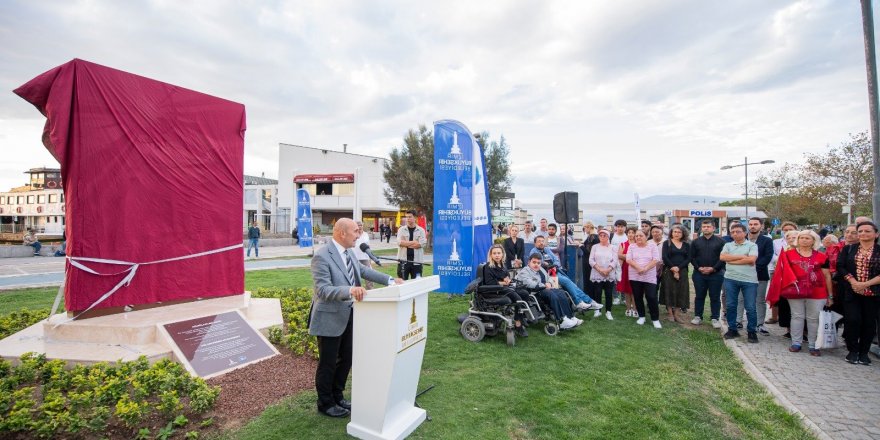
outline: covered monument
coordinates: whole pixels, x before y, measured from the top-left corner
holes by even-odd
[[[244,272],[242,252],[243,148],[245,125],[245,108],[237,103],[82,60],[75,59],[35,77],[14,91],[47,117],[42,142],[61,165],[65,200],[68,263],[66,269],[65,308],[75,314],[91,309],[103,309],[243,294]]]

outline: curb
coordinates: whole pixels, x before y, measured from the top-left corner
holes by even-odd
[[[721,333],[724,344],[733,351],[743,364],[748,374],[755,380],[767,389],[779,405],[786,409],[790,413],[796,416],[818,438],[822,440],[834,440],[826,432],[806,415],[801,412],[782,392],[778,390],[772,382],[768,380],[752,361],[750,360],[734,340],[723,339],[723,334],[728,327],[724,325]]]

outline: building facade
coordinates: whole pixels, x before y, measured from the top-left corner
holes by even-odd
[[[61,237],[64,229],[65,219],[64,194],[62,188],[60,169],[48,168],[34,168],[25,172],[30,178],[26,185],[0,193],[0,231],[6,240],[14,240],[28,229],[35,229],[38,234]]]
[[[337,219],[344,217],[363,219],[365,230],[377,230],[380,223],[390,224],[396,220],[399,208],[387,202],[383,193],[387,185],[383,176],[386,159],[379,157],[348,153],[346,148],[342,151],[293,145],[281,143],[279,147],[278,210],[290,210],[293,206],[295,191],[302,188],[307,190],[312,197],[313,223],[327,233]]]

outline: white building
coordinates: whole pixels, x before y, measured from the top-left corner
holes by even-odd
[[[33,228],[40,234],[44,235],[61,236],[63,231],[65,222],[64,201],[61,179],[60,169],[46,168],[34,168],[25,172],[29,177],[29,182],[21,187],[14,188],[9,191],[0,193],[0,233],[10,234],[9,239],[14,239],[28,228]]]
[[[377,157],[319,148],[306,147],[279,143],[278,210],[292,210],[295,190],[302,188],[306,188],[312,197],[313,222],[326,231],[338,218],[347,217],[364,220],[365,230],[376,227],[381,222],[389,223],[397,218],[398,207],[387,202],[384,196],[384,190],[387,186],[383,176],[386,159]]]
[[[290,228],[290,210],[279,210],[277,194],[278,190],[278,180],[254,176],[244,175],[244,190],[243,223],[245,231],[256,220],[261,230],[287,234]]]

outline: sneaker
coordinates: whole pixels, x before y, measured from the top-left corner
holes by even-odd
[[[653,321],[652,321],[654,328],[659,329],[663,328],[659,320],[655,320]]]
[[[738,337],[741,335],[735,330],[729,330],[723,335],[724,339],[733,339]]]
[[[736,327],[738,329],[743,329],[743,325],[742,322],[737,322]]]
[[[620,305],[621,303],[620,299],[618,298],[614,298],[612,302],[613,305]]]
[[[598,303],[594,301],[588,305],[588,310],[595,310],[597,311],[603,308],[604,307],[603,304]]]
[[[756,332],[748,332],[747,337],[747,341],[750,343],[757,343],[759,342],[758,339]]]
[[[600,317],[602,313],[601,312],[600,310],[595,310],[594,313],[594,318],[596,318]]]
[[[801,346],[796,344],[794,344],[790,346],[788,350],[789,352],[796,353],[801,351]]]
[[[606,311],[605,316],[607,320],[613,320],[613,317],[610,311]]]
[[[639,317],[637,321],[635,322],[639,325],[643,325],[645,322],[646,321],[644,317]]]
[[[765,325],[760,325],[757,327],[757,331],[763,335],[768,335],[770,334],[768,330],[763,326]]]
[[[562,329],[570,329],[576,326],[576,323],[571,318],[565,317],[559,327]]]
[[[576,317],[573,317],[572,319],[575,324],[575,327],[582,325],[584,322],[585,321]]]
[[[696,325],[700,325],[702,322],[702,318],[698,316],[696,317],[695,317],[691,320],[691,324]]]
[[[524,338],[528,338],[528,333],[526,328],[524,327],[526,326],[522,326],[518,327],[515,327],[515,334],[520,337]]]
[[[720,329],[722,326],[722,325],[719,319],[712,319],[711,322],[712,327],[716,329]]]
[[[871,365],[872,362],[867,353],[863,354],[859,354],[858,359],[858,364],[863,365],[867,365],[865,366]]]
[[[581,302],[576,305],[577,310],[581,311],[589,309],[590,307],[587,303],[583,302]]]
[[[858,362],[858,356],[857,352],[851,351],[850,351],[845,358],[846,361],[851,364],[857,364]]]

